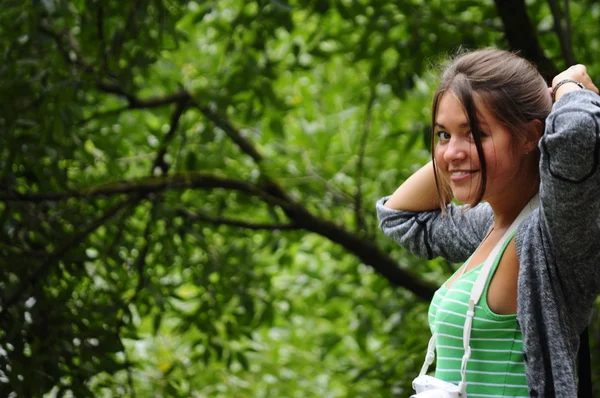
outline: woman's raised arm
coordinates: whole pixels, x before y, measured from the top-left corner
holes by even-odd
[[[453,262],[464,261],[473,253],[489,229],[493,221],[492,210],[486,202],[468,210],[463,206],[459,206],[452,204],[446,205],[446,214],[443,214],[438,201],[432,162],[429,162],[410,177],[390,196],[379,200],[376,207],[381,229],[386,235],[396,240],[400,245],[419,257],[431,259],[437,257],[442,257]]]
[[[388,198],[384,205],[385,207],[398,210],[418,212],[438,209],[440,206],[437,193],[433,167],[433,162],[430,161],[411,176]]]

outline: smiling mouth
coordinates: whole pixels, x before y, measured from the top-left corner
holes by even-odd
[[[473,170],[471,171],[454,171],[450,172],[450,177],[451,181],[455,182],[464,180],[470,177],[474,174],[478,172],[478,170]]]
[[[451,176],[460,176],[470,174],[473,172],[469,171],[457,171],[455,172],[451,172]]]

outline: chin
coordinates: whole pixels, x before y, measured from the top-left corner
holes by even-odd
[[[454,199],[461,203],[466,204],[472,203],[475,199],[475,195],[471,193],[459,192],[453,191],[453,193]]]

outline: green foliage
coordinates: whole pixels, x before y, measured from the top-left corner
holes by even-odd
[[[428,159],[429,103],[439,63],[461,47],[506,46],[494,2],[400,1],[165,1],[7,0],[0,15],[0,94],[3,99],[0,117],[0,395],[73,397],[220,396],[406,396],[427,342],[427,303],[410,287],[410,281],[428,281],[432,289],[452,272],[452,265],[440,260],[428,262],[416,259],[377,232],[373,201],[391,191]],[[572,4],[572,42],[586,44],[573,50],[579,62],[593,63],[596,46],[598,4]],[[527,7],[548,57],[563,63],[548,4],[530,0]],[[406,280],[389,281],[380,275],[388,263],[408,272]]]

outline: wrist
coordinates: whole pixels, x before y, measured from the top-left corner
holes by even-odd
[[[572,79],[563,79],[557,83],[553,86],[551,95],[554,103],[563,95],[568,92],[572,91],[581,90],[586,87],[580,82],[576,80]]]

